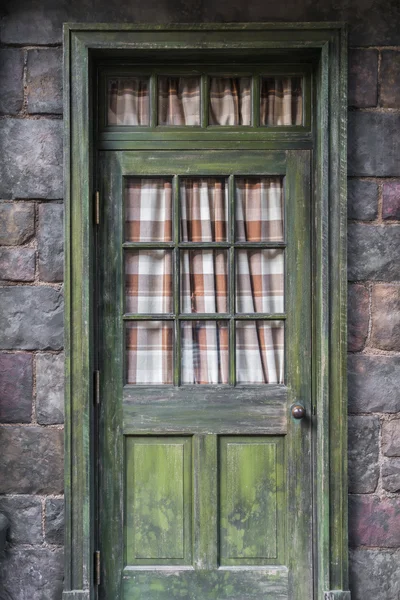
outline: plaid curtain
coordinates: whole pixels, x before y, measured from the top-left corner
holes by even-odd
[[[229,356],[228,352],[229,332],[227,322],[199,321],[182,322],[181,332],[182,366],[181,379],[183,384],[227,384],[229,381]]]
[[[164,321],[139,321],[127,324],[126,333],[127,367],[126,379],[129,384],[172,384],[173,380],[173,326],[172,322]]]
[[[200,79],[197,77],[158,77],[158,124],[166,126],[173,125],[200,126]]]
[[[235,126],[240,125],[251,125],[251,78],[247,77],[242,77],[238,78],[232,77],[212,77],[210,83],[209,125]]]
[[[263,78],[261,86],[261,96],[260,115],[261,125],[270,126],[286,126],[301,125],[303,121],[302,79],[298,77],[272,78]]]
[[[156,179],[145,178],[141,179],[132,178],[127,180],[125,191],[125,233],[126,241],[131,242],[156,242],[171,241],[172,237],[172,185],[170,180],[160,178]]]
[[[246,384],[283,383],[284,379],[284,327],[281,321],[238,321],[236,325],[236,373],[237,383]]]
[[[110,80],[109,84],[108,119],[108,125],[121,125],[144,126],[149,125],[149,93],[148,78],[129,77]]]

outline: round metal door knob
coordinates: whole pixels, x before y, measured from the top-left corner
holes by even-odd
[[[294,419],[300,419],[304,418],[306,414],[306,410],[305,407],[299,404],[296,404],[292,406],[291,412]]]

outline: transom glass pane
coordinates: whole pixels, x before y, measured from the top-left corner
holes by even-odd
[[[126,311],[130,313],[143,314],[154,314],[171,313],[173,308],[172,269],[172,251],[166,250],[143,250],[129,251],[125,256],[126,307]]]
[[[181,380],[183,384],[227,384],[229,380],[229,355],[228,351],[229,337],[229,330],[227,322],[221,321],[189,321],[181,323],[181,343],[182,363]]]
[[[173,323],[170,321],[137,321],[126,324],[126,364],[127,373],[126,378],[128,384],[171,384],[173,380]]]
[[[148,78],[142,77],[119,77],[121,78],[110,79],[108,83],[108,125],[149,126],[150,105],[149,98],[149,82]]]
[[[251,124],[251,77],[210,77],[210,84],[209,121],[209,125],[231,126],[236,126],[240,125],[247,126]]]
[[[226,250],[198,249],[194,250],[182,250],[180,267],[181,275],[181,313],[228,313],[228,254]]]
[[[260,116],[260,124],[266,126],[285,126],[302,125],[303,121],[303,102],[302,81],[302,77],[267,77],[261,79]]]
[[[228,187],[226,179],[218,178],[183,178],[180,183],[180,221],[181,241],[188,242],[223,242],[227,240],[228,206]]]
[[[275,249],[247,250],[238,249],[236,253],[236,309],[238,313],[284,313],[284,251]]]
[[[236,321],[236,382],[244,384],[263,384],[272,383],[279,384],[284,382],[284,324],[280,321]]]
[[[125,218],[125,239],[129,242],[136,242],[171,241],[172,237],[172,184],[170,180],[160,178],[156,179],[144,178],[128,178],[126,185]]]
[[[239,178],[235,179],[236,199],[236,240],[242,242],[283,241],[284,230],[283,213],[283,180],[278,177],[265,177],[263,178]]]
[[[158,78],[158,124],[166,126],[176,125],[189,126],[200,126],[200,77],[185,77],[163,76]]]

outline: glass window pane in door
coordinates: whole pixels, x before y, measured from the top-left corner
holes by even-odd
[[[172,240],[172,183],[170,179],[156,178],[129,178],[126,183],[125,194],[125,241],[130,242],[166,242]]]
[[[209,125],[232,126],[249,126],[251,123],[251,77],[211,77],[210,82]]]
[[[203,249],[195,250],[181,250],[180,270],[181,290],[181,313],[228,313],[228,254],[226,250]]]
[[[262,126],[290,126],[303,124],[303,102],[302,77],[264,77],[261,82],[260,113],[260,122]]]
[[[267,313],[271,314],[284,312],[284,251],[277,249],[261,249],[244,250],[238,249],[236,253],[236,313]]]
[[[228,187],[226,179],[218,178],[182,178],[180,184],[180,228],[181,242],[222,242],[227,241],[228,205]]]
[[[173,306],[173,295],[172,286],[173,280],[172,251],[167,250],[135,250],[126,253],[125,260],[126,312],[140,314],[154,314],[171,313]]]
[[[173,323],[170,321],[137,321],[126,324],[126,379],[128,384],[172,384],[173,378]]]
[[[283,207],[283,179],[278,177],[266,177],[264,178],[239,178],[235,179],[236,205],[236,240],[242,242],[283,241],[284,234]]]
[[[149,80],[145,77],[121,77],[110,79],[108,83],[107,114],[107,119],[108,125],[143,126],[149,126],[150,105],[149,98]]]
[[[284,382],[284,323],[280,321],[236,321],[236,382],[242,384],[265,384],[270,383],[280,384]]]
[[[228,351],[229,341],[229,330],[227,322],[221,321],[187,321],[181,323],[181,353],[182,359],[181,380],[183,384],[227,384],[229,380],[229,355]]]
[[[160,76],[158,79],[158,124],[165,126],[200,126],[200,77],[188,77]]]

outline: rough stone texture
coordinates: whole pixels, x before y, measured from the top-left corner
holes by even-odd
[[[63,299],[60,291],[47,287],[8,287],[0,289],[0,349],[28,349],[55,350],[62,349],[63,339]]]
[[[396,419],[388,422],[384,422],[382,426],[382,450],[385,455],[391,457],[400,457],[400,419]]]
[[[27,66],[27,105],[29,113],[62,113],[63,104],[62,87],[62,50],[58,48],[51,48],[49,49],[37,49],[28,51]]]
[[[1,600],[60,600],[62,594],[63,580],[63,550],[59,548],[31,547],[17,547],[7,551],[5,558],[0,561],[0,580],[2,584],[0,594]]]
[[[59,429],[37,427],[8,426],[0,428],[0,454],[2,458],[0,462],[0,494],[60,494],[63,490],[63,431]]]
[[[14,354],[0,353],[0,423],[29,423],[31,419],[32,407],[32,393],[33,385],[32,362],[32,356],[28,354]]]
[[[350,552],[350,578],[351,600],[397,600],[400,596],[400,552],[387,550],[371,550],[355,550]]]
[[[43,119],[39,120],[25,119],[5,119],[0,122],[0,154],[3,158],[0,162],[0,198],[6,199],[13,198],[33,198],[56,199],[62,198],[62,122],[58,120]]]
[[[45,534],[45,538],[47,543],[59,545],[63,545],[64,539],[64,499],[46,499]]]
[[[398,384],[400,376],[400,356],[383,356],[349,355],[348,360],[348,389],[349,411],[352,413],[368,413],[372,412],[393,413],[400,411],[400,397]]]
[[[29,282],[34,280],[35,274],[35,263],[36,253],[34,249],[28,248],[0,248],[0,280],[7,281],[20,281]]]
[[[40,204],[39,209],[38,253],[39,257],[39,276],[42,281],[53,282],[62,281],[63,277],[63,206],[59,204]]]
[[[349,529],[350,543],[351,547],[365,546],[395,548],[400,547],[400,504],[398,498],[394,497],[380,498],[373,495],[368,494],[359,496],[350,496],[349,501]]]
[[[376,182],[349,178],[348,183],[348,218],[357,220],[370,221],[376,219],[378,210],[378,187]]]
[[[381,68],[380,72],[381,76],[380,93],[380,101],[382,106],[393,108],[399,108],[400,104],[400,51],[388,50],[382,51]]]
[[[372,321],[371,342],[373,346],[385,350],[389,350],[400,351],[400,285],[394,285],[376,284],[372,289]],[[399,254],[397,259],[400,260]]]
[[[349,105],[360,108],[373,107],[377,106],[378,92],[378,52],[375,50],[366,50],[354,49],[349,51],[349,76],[348,99]]]
[[[0,512],[6,515],[9,520],[10,524],[8,532],[8,540],[13,544],[32,544],[43,542],[42,524],[42,505],[39,498],[32,496],[20,496],[8,497],[0,497]]]
[[[348,228],[348,275],[349,281],[365,280],[396,281],[400,280],[400,260],[398,259],[400,252],[400,225],[395,225],[388,227],[376,225],[350,224]]]
[[[22,203],[0,203],[0,245],[17,245],[22,244],[28,240],[33,235],[35,230],[34,217],[34,207],[32,203],[20,202]],[[4,161],[4,156],[0,164]],[[1,121],[0,126],[1,129]]]
[[[383,198],[382,215],[385,220],[389,219],[393,219],[400,220],[400,181],[391,181],[384,184],[383,189]]]
[[[357,284],[352,284],[348,286],[348,350],[353,352],[362,350],[365,344],[367,338],[369,325],[369,292],[363,285]]]
[[[0,79],[1,83],[0,90],[0,113],[5,114],[16,114],[21,110],[23,103],[23,74],[24,58],[22,50],[15,48],[2,48],[0,51]]]
[[[363,416],[353,416],[349,418],[348,429],[349,451],[348,457],[349,463],[349,491],[352,493],[370,493],[375,491],[379,477],[379,420],[377,417]]]
[[[37,421],[41,424],[52,424],[63,423],[64,417],[64,366],[63,355],[38,355],[36,362],[36,403]]]
[[[382,485],[384,490],[394,493],[400,491],[400,458],[390,458],[385,460],[382,466]]]
[[[400,137],[397,133],[400,129],[400,113],[366,112],[353,111],[349,113],[348,134],[348,172],[350,176],[373,176],[384,177],[400,175],[400,162],[398,158],[400,151]]]

